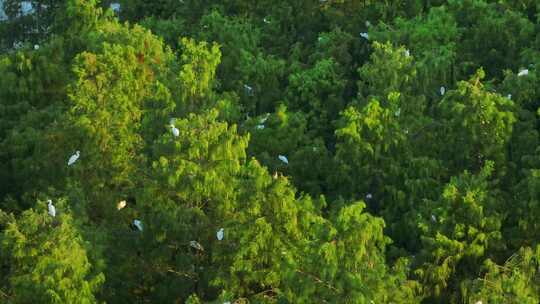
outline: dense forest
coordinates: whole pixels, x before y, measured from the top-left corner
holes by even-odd
[[[132,0],[116,1],[76,0],[4,0],[0,32],[0,303],[367,303],[505,303],[540,304],[540,2],[536,0]]]

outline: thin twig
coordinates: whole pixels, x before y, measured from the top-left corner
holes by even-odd
[[[339,292],[339,290],[330,284],[326,282],[325,282],[321,279],[314,275],[303,271],[298,269],[296,271],[299,273],[304,274],[310,277],[315,280],[315,281],[319,283],[336,292]]]

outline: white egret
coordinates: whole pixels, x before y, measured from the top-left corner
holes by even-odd
[[[120,210],[127,206],[126,200],[124,200],[120,201],[117,205],[117,210]]]
[[[372,195],[373,194],[369,193],[365,196],[367,200],[368,200],[372,199]]]
[[[80,155],[80,151],[76,151],[76,153],[71,156],[68,161],[68,166],[71,166],[72,165],[79,159]]]
[[[266,113],[266,115],[262,118],[261,118],[259,122],[262,124],[264,124],[266,122],[270,115],[270,113]]]
[[[34,45],[34,50],[38,50],[39,49],[39,45],[37,44]]]
[[[173,125],[170,125],[172,133],[174,137],[178,137],[180,134],[179,130]]]
[[[190,246],[195,249],[200,251],[204,251],[204,249],[202,245],[196,241],[190,241]]]
[[[524,76],[528,75],[529,71],[528,69],[522,69],[518,72],[517,76]]]
[[[258,126],[257,124],[255,128],[259,130],[263,129],[266,127],[262,124],[259,124]]]
[[[21,1],[20,9],[21,15],[25,16],[33,13],[35,10],[33,6],[31,1]],[[4,2],[3,0],[2,2]]]
[[[224,236],[224,228],[221,228],[217,231],[216,236],[219,241],[223,240]]]
[[[360,36],[365,39],[368,40],[369,40],[369,34],[366,32],[362,32],[361,34],[360,32]]]
[[[13,48],[16,49],[21,49],[24,45],[24,43],[20,41],[17,41],[13,43]]]
[[[410,55],[410,52],[407,48],[405,51],[406,58],[407,57],[411,56]]]
[[[280,159],[283,163],[287,164],[289,163],[287,157],[282,155],[278,155],[279,161]]]
[[[54,205],[53,205],[51,200],[50,199],[46,202],[48,202],[48,214],[53,217],[57,216],[56,215],[56,210]]]
[[[110,7],[117,15],[120,11],[121,7],[120,3],[112,3],[111,2]]]
[[[143,230],[143,225],[141,221],[136,219],[133,222],[133,224],[138,230],[142,232]]]
[[[440,89],[440,93],[442,97],[445,93],[446,91],[446,90],[444,86],[441,86]]]
[[[250,86],[246,84],[244,84],[244,88],[247,94],[251,94],[253,90],[254,89]]]
[[[431,219],[433,222],[437,222],[437,219],[435,215],[433,214],[431,215]]]
[[[512,94],[508,94],[507,97],[507,98],[511,100],[512,98]]]

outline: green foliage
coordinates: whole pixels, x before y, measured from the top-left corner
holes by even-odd
[[[499,166],[498,170],[504,170],[503,165],[506,159],[505,147],[510,138],[515,117],[512,111],[513,104],[511,100],[495,93],[485,92],[480,81],[484,76],[484,72],[481,70],[467,82],[459,82],[456,90],[449,92],[438,105],[438,110],[441,114],[443,121],[441,130],[444,140],[448,144],[443,147],[447,148],[441,151],[442,155],[452,156],[452,167],[480,168],[486,160],[494,160]]]
[[[476,279],[472,282],[467,290],[468,298],[468,303],[474,303],[479,299],[489,303],[536,303],[540,294],[538,274],[540,270],[539,263],[540,255],[539,246],[533,249],[528,247],[522,248],[508,259],[503,265],[498,265],[489,260],[485,264],[485,273],[484,277]]]
[[[85,245],[69,211],[65,211],[66,201],[59,201],[56,205],[58,213],[56,218],[49,216],[46,211],[46,203],[38,202],[36,206],[38,210],[28,209],[19,216],[10,215],[3,219],[2,225],[6,227],[0,235],[0,256],[2,260],[2,265],[8,269],[2,271],[2,290],[5,286],[9,292],[6,297],[10,303],[64,303],[69,302],[92,303],[97,302],[95,295],[104,280],[103,273],[95,273],[87,256]]]
[[[316,303],[539,303],[538,254],[540,203],[540,131],[539,127],[540,5],[532,0],[373,1],[369,0],[160,1],[122,0],[118,15],[108,8],[112,0],[29,1],[36,10],[22,17],[18,13],[22,0],[6,0],[7,20],[0,21],[0,303]],[[48,216],[44,201],[51,198],[56,206],[57,217]],[[81,156],[73,165],[66,162],[78,150]]]
[[[463,276],[472,273],[478,273],[479,267],[487,257],[497,257],[497,250],[505,249],[502,241],[501,228],[504,217],[501,201],[498,197],[496,191],[491,189],[493,186],[489,179],[493,170],[493,162],[488,162],[477,176],[465,171],[462,175],[452,178],[449,184],[447,184],[438,200],[425,202],[431,213],[423,214],[423,218],[419,219],[419,224],[425,232],[422,238],[423,246],[420,259],[422,264],[417,273],[432,289],[434,296],[448,299],[453,297],[444,292],[448,289],[458,288]]]

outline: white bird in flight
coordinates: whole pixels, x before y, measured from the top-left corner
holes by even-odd
[[[190,241],[190,246],[194,248],[195,249],[202,251],[204,251],[204,249],[202,245],[196,241]]]
[[[217,231],[216,236],[219,241],[223,240],[224,236],[224,228],[221,228]]]
[[[170,125],[172,133],[174,137],[178,137],[180,134],[179,130],[173,125],[172,124]]]
[[[360,36],[365,39],[368,40],[369,40],[369,34],[366,32],[362,32],[361,34],[360,32]]]
[[[142,232],[143,230],[143,225],[141,221],[136,219],[133,222],[133,224],[138,230]]]
[[[117,210],[120,210],[124,208],[124,206],[125,208],[127,204],[125,200],[120,201],[117,205]]]
[[[68,166],[71,166],[72,165],[79,159],[80,155],[80,151],[76,151],[76,153],[71,156],[68,161]]]
[[[524,76],[528,75],[529,71],[528,69],[522,69],[518,72],[517,76]]]
[[[441,86],[440,89],[440,93],[442,97],[445,93],[446,91],[446,90],[444,86]]]
[[[282,155],[280,155],[278,156],[279,160],[280,160],[284,163],[287,164],[289,163],[287,157]]]
[[[53,205],[51,200],[50,199],[46,202],[48,202],[48,214],[53,217],[57,216],[56,215],[56,210],[54,205]]]

